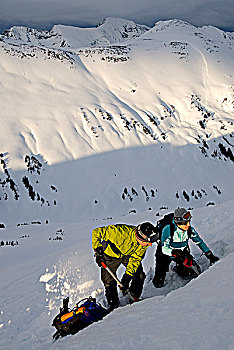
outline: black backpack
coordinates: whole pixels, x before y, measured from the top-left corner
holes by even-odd
[[[54,319],[52,324],[57,330],[53,337],[56,341],[59,337],[63,337],[70,334],[75,334],[89,325],[102,319],[108,313],[106,309],[102,307],[99,303],[97,303],[95,298],[90,297],[83,299],[77,303],[75,307],[71,311],[68,307],[69,298],[63,299],[63,308],[60,308],[60,312]]]
[[[157,222],[156,226],[156,230],[158,237],[156,241],[159,243],[161,242],[161,237],[163,228],[168,225],[170,225],[170,235],[171,239],[173,239],[174,231],[174,225],[172,222],[172,221],[174,217],[174,213],[168,213],[170,214],[166,214],[163,218],[158,221]],[[191,226],[189,226],[188,231],[188,238],[190,238],[192,233]]]

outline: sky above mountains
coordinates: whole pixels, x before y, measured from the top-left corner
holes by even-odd
[[[97,25],[106,17],[120,17],[132,20],[138,23],[153,26],[156,21],[178,18],[187,21],[195,26],[212,25],[228,31],[234,31],[233,8],[232,0],[147,0],[118,0],[120,1],[108,0],[71,0],[68,1],[60,0],[0,0],[0,32],[15,25],[19,25],[31,27],[39,29],[50,29],[55,24],[60,24],[77,26],[82,27],[92,27]]]

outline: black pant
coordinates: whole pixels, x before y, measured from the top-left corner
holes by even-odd
[[[157,284],[157,281],[161,286],[161,284],[163,285],[166,275],[166,274],[169,270],[169,266],[172,261],[172,260],[169,256],[162,253],[162,248],[161,244],[158,244],[156,252],[156,258],[155,275],[153,281],[154,284]]]
[[[166,274],[169,270],[169,266],[172,261],[175,261],[177,265],[177,273],[182,276],[188,276],[192,274],[191,268],[184,266],[182,261],[173,259],[170,256],[163,254],[161,244],[158,244],[156,252],[156,260],[155,275],[153,279],[153,284],[157,287],[162,287],[166,276]],[[189,247],[185,248],[186,249],[188,253],[189,251]]]
[[[111,306],[115,305],[118,306],[119,302],[117,287],[117,283],[109,273],[103,268],[101,270],[101,279],[105,287],[105,292],[108,303]],[[145,278],[146,276],[143,270],[142,264],[140,264],[137,270],[132,279],[130,287],[130,293],[137,298],[139,298],[142,292]],[[112,270],[112,272],[116,274],[117,269],[122,263],[126,267],[129,260],[129,256],[125,256],[122,258],[113,258],[108,256],[104,254],[106,261],[107,266]]]

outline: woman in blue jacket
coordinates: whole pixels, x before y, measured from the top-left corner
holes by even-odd
[[[164,281],[166,276],[166,272],[169,271],[169,266],[172,261],[175,261],[177,265],[176,270],[179,275],[195,277],[194,272],[190,267],[189,254],[189,249],[188,240],[191,239],[202,251],[210,261],[211,265],[220,259],[214,255],[204,242],[196,231],[190,224],[191,218],[192,218],[191,213],[184,208],[177,208],[174,212],[174,217],[171,224],[165,226],[162,231],[161,241],[158,245],[156,253],[156,264],[155,275],[153,281],[154,286],[157,288],[163,287]]]

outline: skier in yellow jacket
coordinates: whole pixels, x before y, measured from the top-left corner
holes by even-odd
[[[94,228],[92,234],[92,247],[95,253],[96,262],[101,268],[101,262],[106,263],[109,268],[115,273],[119,266],[122,264],[126,267],[126,270],[121,281],[123,288],[120,288],[122,293],[126,294],[128,287],[131,294],[134,296],[135,300],[139,299],[143,288],[145,276],[141,262],[145,255],[146,249],[154,243],[156,237],[155,228],[151,223],[146,222],[136,226],[122,224],[110,225],[109,226]],[[105,294],[109,305],[110,311],[119,306],[119,301],[116,281],[113,278],[105,269],[101,269],[101,279],[105,288]],[[129,286],[130,282],[131,282],[130,289]]]

